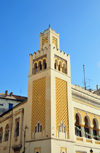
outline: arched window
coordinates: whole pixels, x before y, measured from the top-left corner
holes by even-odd
[[[58,70],[61,71],[62,66],[62,62],[60,61],[59,60]]]
[[[36,150],[35,153],[40,153],[40,151],[38,150]]]
[[[63,121],[60,125],[59,123],[59,132],[61,132],[65,133],[66,131],[66,127],[63,123]]]
[[[89,133],[89,122],[87,116],[85,116],[84,120],[85,124],[84,129],[85,131],[85,136],[86,138],[90,138],[90,136],[86,134],[87,133]]]
[[[96,121],[97,120],[93,119],[93,135],[97,136],[97,126]],[[95,140],[97,140],[97,137],[94,137]]]
[[[58,70],[60,71],[60,63],[58,66]]]
[[[67,64],[63,63],[62,72],[66,74],[67,74],[67,70],[66,65]]]
[[[35,63],[34,68],[34,74],[38,73],[37,72],[37,63]]]
[[[3,128],[1,126],[0,131],[0,143],[2,143],[3,132]]]
[[[55,62],[54,65],[55,70],[57,67]]]
[[[62,150],[61,153],[65,153],[65,150]]]
[[[4,141],[8,141],[9,135],[9,125],[7,123],[5,130],[5,136]]]
[[[42,126],[39,122],[36,126],[35,124],[35,133],[40,132],[42,132]]]
[[[42,69],[42,65],[40,60],[39,62],[39,71],[43,70]]]
[[[15,137],[18,137],[19,135],[19,122],[16,123],[16,124]]]
[[[79,123],[79,115],[77,113],[75,117],[76,118],[75,129],[75,134],[76,136],[80,136],[81,138],[81,130],[80,132],[81,127]]]
[[[46,60],[44,58],[43,63],[43,69],[46,69],[47,67]]]

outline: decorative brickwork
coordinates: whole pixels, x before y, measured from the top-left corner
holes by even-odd
[[[34,153],[38,152],[41,153],[41,148],[34,148]]]
[[[63,123],[66,127],[66,132],[70,131],[69,130],[68,114],[68,104],[67,89],[67,82],[56,77],[55,79],[56,87],[56,129],[59,130],[59,125],[61,122],[62,120],[63,122]]]
[[[42,37],[42,48],[45,43],[49,44],[48,43],[48,37],[44,37],[43,39]]]
[[[65,148],[60,148],[60,153],[67,153],[67,149]]]
[[[53,35],[52,40],[52,44],[55,44],[57,48],[57,37],[56,39]]]
[[[42,123],[42,130],[46,129],[45,128],[45,111],[46,95],[46,79],[45,77],[40,79],[39,79],[35,81],[33,81],[33,87],[32,102],[32,113],[31,128],[31,132],[34,132],[35,128],[35,125],[37,125],[38,120],[41,125]]]

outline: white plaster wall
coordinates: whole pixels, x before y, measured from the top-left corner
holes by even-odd
[[[34,148],[41,148],[41,153],[51,153],[51,140],[49,139],[45,140],[40,141],[40,140],[32,142],[26,142],[26,148],[25,153],[34,153]]]
[[[20,101],[16,101],[18,102],[12,100],[4,99],[0,99],[0,104],[3,104],[3,106],[0,106],[0,114],[8,110],[9,110],[9,104],[13,104],[13,107],[20,103]]]

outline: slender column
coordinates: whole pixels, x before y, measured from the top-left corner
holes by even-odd
[[[85,133],[83,132],[81,132],[83,138],[84,136],[85,138]],[[82,131],[84,131],[84,127],[83,126],[81,127]]]
[[[60,70],[62,73],[62,67],[61,65]]]
[[[90,127],[89,131],[91,135],[93,135],[93,129],[91,128]],[[91,136],[90,136],[91,139],[93,137]]]
[[[58,71],[58,65],[57,63],[56,68]]]

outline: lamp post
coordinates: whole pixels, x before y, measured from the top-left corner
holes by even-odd
[[[90,150],[90,153],[93,153],[92,147]]]

